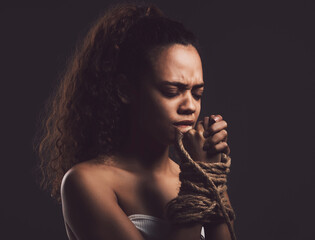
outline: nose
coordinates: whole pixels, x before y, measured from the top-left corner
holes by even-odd
[[[196,109],[196,104],[197,104],[193,97],[191,93],[187,92],[183,97],[183,98],[178,109],[178,113],[181,114],[191,114],[195,113]]]

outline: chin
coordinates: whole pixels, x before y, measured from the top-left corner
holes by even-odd
[[[170,144],[174,144],[176,140],[176,134],[175,129],[177,129],[183,134],[187,132],[191,129],[192,129],[192,126],[172,126],[169,132],[168,137],[168,143]]]
[[[185,133],[192,129],[193,127],[190,125],[179,125],[175,127],[182,133]]]

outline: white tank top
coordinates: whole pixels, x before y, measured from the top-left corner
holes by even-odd
[[[165,239],[169,232],[170,228],[170,223],[167,221],[153,216],[141,214],[135,214],[128,216],[128,217],[135,226],[141,233],[145,239],[146,240],[158,240]],[[205,236],[204,227],[202,227],[201,232],[200,240],[204,240]]]

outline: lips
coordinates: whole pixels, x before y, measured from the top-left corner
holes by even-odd
[[[190,130],[190,128],[191,130],[194,123],[194,121],[189,120],[185,120],[183,121],[175,122],[174,125],[175,127],[183,133],[184,133]]]
[[[194,123],[194,121],[188,120],[183,120],[185,121],[175,122],[174,125],[179,126],[181,125],[186,126],[192,126]]]

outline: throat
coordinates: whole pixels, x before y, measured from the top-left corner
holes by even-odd
[[[125,143],[121,148],[119,152],[118,157],[121,161],[129,165],[137,166],[138,168],[149,171],[167,171],[170,166],[169,151],[169,145],[165,145],[157,142],[152,139],[148,140],[145,138],[134,137],[136,138],[132,138],[126,139]]]

